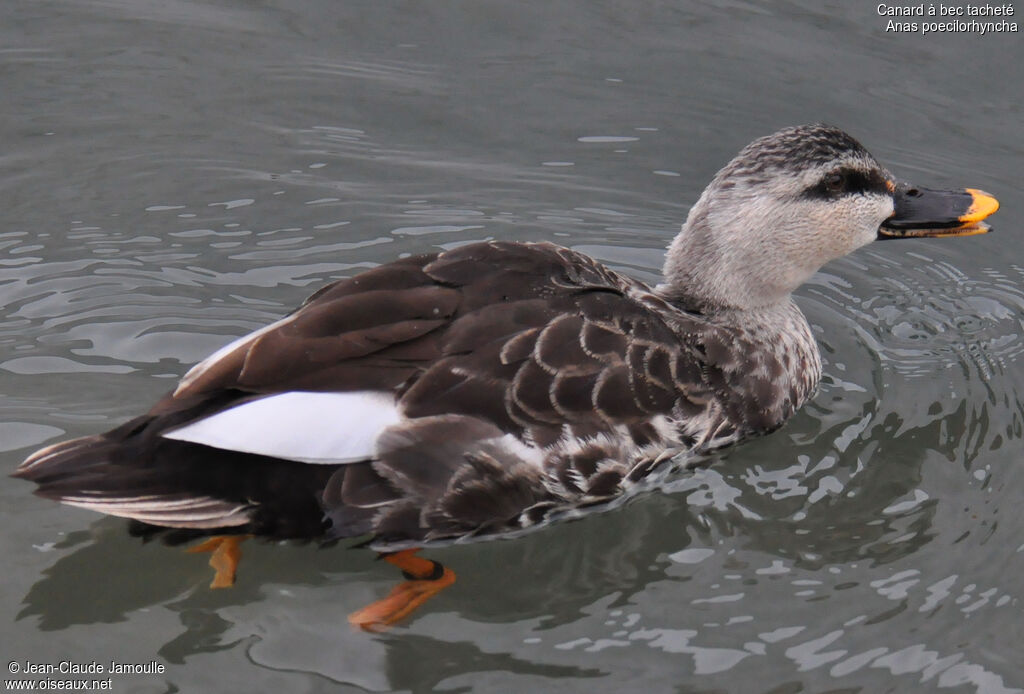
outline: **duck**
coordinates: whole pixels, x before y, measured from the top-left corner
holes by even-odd
[[[176,543],[201,540],[192,550],[211,553],[215,588],[233,584],[244,537],[332,542],[354,539],[403,571],[405,579],[385,598],[349,616],[354,626],[381,630],[399,621],[456,579],[453,570],[416,553],[436,544],[509,536],[627,497],[667,469],[693,467],[711,451],[777,430],[811,397],[822,374],[822,362],[810,326],[791,295],[823,265],[877,240],[971,236],[991,230],[983,220],[999,209],[996,198],[978,189],[930,190],[896,180],[855,138],[833,126],[815,124],[787,128],[752,141],[713,177],[667,250],[663,282],[652,287],[558,244],[491,240],[395,260],[320,288],[292,313],[221,348],[187,372],[174,389],[143,414],[108,432],[49,445],[28,457],[12,475],[35,483],[41,497],[131,520],[132,533]]]

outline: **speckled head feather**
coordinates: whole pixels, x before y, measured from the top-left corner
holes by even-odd
[[[866,167],[878,167],[877,163],[867,150],[854,138],[840,129],[824,124],[815,124],[791,127],[757,139],[743,148],[730,163],[723,167],[716,178],[731,182],[743,179],[749,183],[761,183],[782,175],[788,176],[825,165],[834,165],[846,162]]]

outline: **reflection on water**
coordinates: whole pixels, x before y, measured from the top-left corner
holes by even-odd
[[[207,590],[208,571],[203,558],[154,544],[141,548],[123,534],[118,521],[99,521],[90,533],[73,533],[55,549],[69,549],[29,591],[18,619],[34,618],[41,630],[63,630],[73,625],[139,621],[140,614],[157,607],[178,616],[179,628],[167,630],[158,656],[172,665],[233,648],[244,648],[253,663],[275,670],[306,672],[376,691],[414,686],[454,686],[474,672],[502,673],[494,685],[519,677],[588,679],[607,676],[609,658],[626,658],[667,677],[679,668],[699,678],[727,672],[751,691],[767,664],[789,661],[797,672],[820,671],[835,679],[860,671],[904,677],[907,682],[971,683],[986,691],[1006,691],[1001,678],[951,647],[933,645],[925,629],[912,644],[890,638],[891,625],[909,611],[930,619],[947,611],[982,620],[1019,602],[1011,587],[975,584],[957,572],[927,579],[917,568],[864,575],[866,569],[915,555],[930,521],[929,504],[893,504],[876,530],[870,520],[857,524],[866,537],[850,538],[853,524],[841,509],[833,509],[846,524],[779,516],[755,518],[739,504],[762,493],[711,468],[679,482],[670,495],[641,498],[612,514],[596,515],[512,542],[495,542],[437,550],[431,554],[460,572],[458,586],[437,598],[412,624],[375,638],[348,629],[345,614],[382,594],[396,578],[360,552],[249,544],[238,586],[226,591]],[[849,544],[849,551],[815,554],[809,537]],[[651,652],[686,656],[686,661],[661,662]],[[835,626],[823,630],[814,615],[830,614]],[[53,602],[53,595],[75,595],[74,601]]]

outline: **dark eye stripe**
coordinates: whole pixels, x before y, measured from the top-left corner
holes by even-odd
[[[819,182],[806,189],[803,193],[803,197],[819,199],[833,199],[847,195],[858,195],[868,193],[889,194],[886,178],[878,171],[865,172],[860,170],[845,167],[840,169],[831,171],[825,174]],[[844,183],[841,190],[832,190],[827,183],[829,177],[837,173],[843,177]]]

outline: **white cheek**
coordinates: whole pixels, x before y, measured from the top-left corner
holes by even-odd
[[[888,196],[875,196],[862,198],[864,209],[860,212],[869,220],[860,231],[861,240],[860,247],[877,239],[879,228],[885,220],[892,216],[894,209],[892,198]]]
[[[861,196],[850,197],[833,218],[832,237],[835,243],[832,258],[838,258],[868,244],[877,238],[879,225],[892,214],[892,203],[890,199],[881,199],[877,197]]]

